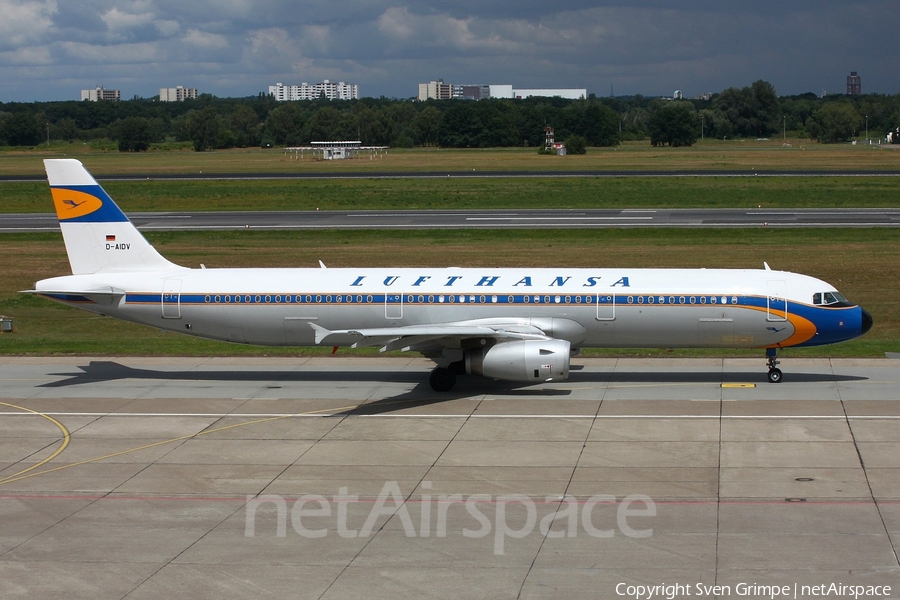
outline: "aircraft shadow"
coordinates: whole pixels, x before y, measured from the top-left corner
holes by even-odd
[[[689,383],[751,383],[773,385],[768,382],[765,371],[761,369],[759,372],[738,372],[704,371],[691,372],[679,371],[641,371],[589,372],[570,375],[570,381],[578,381],[600,383],[654,383],[661,384],[670,383],[674,384]],[[787,371],[784,375],[784,383],[826,383],[868,380],[866,376],[839,375],[831,373],[800,373]]]
[[[405,383],[414,383],[423,380],[423,374],[407,372],[373,371],[280,371],[258,370],[249,371],[203,370],[154,370],[130,367],[113,361],[91,361],[88,365],[76,367],[82,372],[74,373],[54,373],[50,375],[70,377],[66,379],[47,383],[40,386],[51,388],[128,379],[229,382],[311,382],[334,383],[350,380],[366,380]]]
[[[443,393],[434,392],[430,387],[427,373],[388,371],[280,371],[257,370],[249,371],[189,370],[156,370],[131,367],[112,361],[91,361],[87,366],[77,366],[78,372],[52,373],[68,378],[42,384],[37,387],[56,388],[133,379],[165,381],[270,382],[272,388],[277,388],[279,382],[285,382],[335,384],[349,381],[395,383],[407,383],[415,385],[412,389],[399,395],[371,402],[348,411],[343,411],[333,416],[379,414],[489,394],[497,394],[520,397],[568,396],[572,392],[561,389],[533,389],[532,384],[489,380],[477,377],[460,377],[458,383],[452,391]]]
[[[234,382],[340,382],[348,380],[427,384],[427,374],[416,372],[392,371],[346,371],[342,370],[314,371],[279,371],[257,370],[228,371],[224,370],[155,370],[131,367],[112,361],[92,361],[86,366],[78,366],[79,372],[50,374],[69,378],[43,384],[39,387],[54,388],[127,379]],[[568,381],[596,383],[752,383],[766,382],[765,373],[706,371],[687,372],[683,371],[588,371],[573,367]],[[456,387],[466,391],[466,396],[477,394],[530,388],[533,384],[500,381],[462,375]],[[866,380],[866,377],[828,373],[795,373],[787,372],[784,381],[794,383],[816,383]],[[551,390],[533,390],[533,395],[547,395]]]
[[[572,391],[563,389],[534,389],[533,384],[491,380],[478,377],[460,377],[452,390],[448,392],[435,392],[424,378],[410,391],[393,397],[368,402],[349,410],[337,413],[333,416],[376,415],[410,409],[457,400],[479,398],[486,395],[499,395],[515,398],[526,398],[569,397]]]
[[[414,385],[410,390],[392,397],[370,402],[334,416],[379,414],[486,395],[500,395],[519,398],[540,397],[568,397],[572,390],[547,388],[535,389],[534,384],[491,380],[478,377],[461,376],[451,392],[435,393],[429,386],[427,373],[392,371],[280,371],[262,370],[244,371],[208,370],[156,370],[131,367],[112,361],[92,361],[86,366],[78,366],[79,372],[53,373],[68,378],[42,384],[38,387],[57,388],[130,379],[169,381],[251,382],[270,382],[272,388],[277,388],[279,382],[303,382],[329,384],[351,381],[363,382],[404,383]],[[717,371],[635,371],[589,372],[575,368],[570,374],[569,382],[616,385],[623,384],[691,384],[754,383],[769,386],[764,373],[737,373]],[[829,383],[867,380],[863,377],[822,373],[787,373],[785,382],[798,383]]]

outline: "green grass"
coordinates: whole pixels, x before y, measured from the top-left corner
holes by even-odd
[[[841,144],[815,144],[808,141],[788,138],[791,147],[784,148],[780,139],[763,142],[748,140],[705,140],[689,148],[654,148],[646,141],[626,143],[617,148],[589,148],[586,155],[572,155],[563,157],[538,155],[535,148],[443,149],[432,148],[390,149],[385,157],[373,160],[366,158],[330,161],[312,160],[295,160],[281,149],[251,148],[199,153],[183,148],[137,153],[121,153],[110,151],[108,146],[75,144],[30,150],[0,152],[0,175],[39,175],[43,173],[42,158],[73,157],[82,160],[96,176],[127,174],[256,173],[313,172],[375,172],[434,171],[438,172],[546,170],[562,172],[576,170],[732,170],[752,172],[756,170],[900,170],[900,153],[896,147]]]
[[[895,287],[900,275],[900,249],[896,231],[848,229],[611,230],[465,231],[170,232],[147,235],[163,254],[187,266],[316,266],[320,258],[330,266],[507,266],[688,267],[759,268],[765,260],[774,268],[804,273],[827,280],[872,312],[876,326],[866,337],[836,346],[790,352],[807,356],[882,356],[885,351],[900,351],[900,308]],[[756,177],[586,178],[201,181],[110,181],[103,184],[126,212],[185,210],[412,209],[535,208],[896,207],[900,201],[900,179],[893,177]],[[89,147],[54,148],[52,152],[6,152],[0,155],[0,175],[42,174],[41,157],[77,156],[98,176],[127,173],[399,171],[689,169],[900,169],[900,152],[883,148],[811,145],[794,139],[792,148],[782,148],[780,142],[707,142],[688,149],[651,148],[647,143],[626,144],[619,149],[592,149],[583,157],[539,157],[533,149],[391,151],[385,160],[293,161],[276,149],[203,153],[176,151],[127,154],[94,151]],[[261,348],[204,341],[100,317],[16,292],[31,288],[35,280],[68,273],[68,264],[59,234],[0,235],[0,313],[15,317],[17,333],[0,336],[0,354],[296,355],[320,350]],[[52,212],[46,182],[0,183],[0,212]],[[598,351],[591,352],[619,355],[724,355],[722,351]],[[730,355],[758,355],[754,353],[726,352]]]
[[[787,208],[896,207],[900,202],[900,177],[761,177],[757,178],[703,177],[656,178],[652,177],[588,177],[583,178],[399,179],[151,181],[109,181],[102,184],[126,213],[141,211],[273,210],[420,209],[529,208],[753,208],[757,206]],[[48,186],[43,182],[0,182],[0,213],[53,212]]]
[[[612,267],[760,268],[765,260],[774,268],[803,273],[827,280],[874,315],[875,328],[863,338],[834,346],[786,351],[787,356],[877,356],[900,351],[900,306],[895,285],[900,275],[900,248],[895,231],[883,229],[776,229],[614,230],[439,231],[185,232],[152,233],[146,237],[167,257],[185,266],[232,267],[315,267],[320,259],[331,267],[533,266]],[[0,262],[5,268],[0,283],[0,313],[15,317],[17,333],[0,336],[0,354],[183,355],[296,355],[331,351],[318,349],[252,347],[205,341],[101,317],[16,292],[31,288],[35,280],[68,273],[68,264],[59,234],[9,234],[0,237]],[[597,350],[590,353],[619,356],[759,356],[761,352],[653,350]]]

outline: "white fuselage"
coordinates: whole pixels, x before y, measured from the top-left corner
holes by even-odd
[[[79,161],[72,159],[45,159],[45,167],[73,275],[39,281],[34,292],[51,299],[99,313],[172,331],[231,342],[281,346],[381,346],[383,350],[417,350],[438,363],[429,380],[435,391],[450,391],[458,374],[467,373],[511,381],[561,381],[569,375],[569,357],[581,347],[766,347],[770,382],[782,380],[775,356],[779,347],[835,343],[863,334],[873,325],[871,315],[845,299],[827,283],[802,275],[766,270],[453,268],[311,269],[188,269],[171,263],[154,249]]]
[[[549,336],[569,340],[574,347],[775,347],[829,343],[860,335],[859,306],[826,307],[813,305],[813,294],[835,290],[831,285],[809,276],[768,270],[661,269],[470,269],[322,269],[190,269],[64,276],[38,282],[35,290],[54,292],[44,295],[88,310],[168,330],[209,338],[249,344],[305,346],[317,343],[313,324],[329,330],[350,330],[471,321],[557,321],[557,331],[545,331]],[[73,296],[62,298],[58,292],[70,290]]]

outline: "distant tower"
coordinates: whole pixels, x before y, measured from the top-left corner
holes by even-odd
[[[847,88],[846,95],[861,95],[861,79],[858,75],[856,71],[851,71],[850,75],[847,78]]]
[[[549,125],[544,128],[545,136],[545,151],[548,153],[554,153],[554,148],[555,142],[554,129]]]

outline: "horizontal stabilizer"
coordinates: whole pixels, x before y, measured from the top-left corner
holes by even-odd
[[[101,305],[112,305],[118,303],[125,295],[125,291],[113,288],[104,288],[106,289],[84,290],[25,290],[19,293],[35,294],[53,300],[64,303],[70,304],[74,303],[78,304],[91,303]]]

